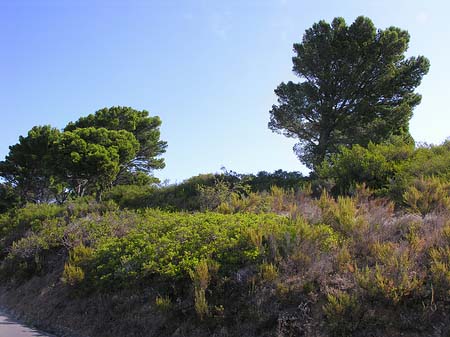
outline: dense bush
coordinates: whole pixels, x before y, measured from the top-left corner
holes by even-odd
[[[0,214],[3,213],[17,205],[19,202],[19,198],[15,192],[13,187],[9,184],[5,183],[0,183]]]
[[[330,161],[325,161],[318,170],[319,180],[331,182],[332,190],[335,195],[350,194],[354,193],[358,185],[364,184],[377,195],[388,196],[399,204],[404,204],[405,198],[405,193],[412,194],[406,190],[421,179],[436,179],[443,183],[448,183],[450,179],[450,140],[438,146],[422,145],[415,148],[410,144],[394,138],[391,142],[379,144],[369,144],[367,148],[357,145],[350,148],[342,148],[338,154],[333,155]],[[450,192],[444,187],[445,193]],[[426,212],[431,211],[427,208]]]
[[[189,178],[181,183],[163,186],[134,184],[113,186],[104,196],[104,200],[114,200],[120,207],[133,209],[151,207],[174,211],[184,210],[191,211],[216,210],[222,203],[231,204],[250,196],[251,204],[259,203],[256,199],[260,199],[257,192],[270,192],[275,187],[295,191],[304,190],[307,185],[307,179],[298,172],[289,172],[278,170],[273,173],[262,171],[256,175],[248,174],[239,174],[229,171],[219,174],[203,174]],[[236,206],[231,212],[239,211]]]
[[[450,181],[446,182],[443,182],[439,179],[434,177],[426,179],[422,178],[414,180],[411,185],[407,187],[403,195],[404,203],[414,211],[418,212],[425,215],[435,210],[441,210],[450,209]]]

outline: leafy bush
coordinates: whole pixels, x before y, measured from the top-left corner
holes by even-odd
[[[188,276],[190,271],[195,270],[200,261],[212,259],[219,263],[221,272],[225,274],[247,263],[261,258],[261,252],[256,249],[247,238],[247,228],[257,228],[263,223],[266,231],[276,231],[283,226],[287,226],[288,222],[275,215],[257,215],[247,214],[225,215],[214,213],[195,214],[175,213],[169,213],[153,210],[142,211],[139,225],[123,237],[105,237],[98,243],[95,253],[95,279],[106,287],[119,287],[132,279],[156,276],[172,278],[183,278]]]
[[[19,198],[14,189],[10,184],[4,183],[0,183],[0,214],[5,212],[11,209],[17,205],[19,204]]]
[[[430,253],[431,261],[430,270],[434,286],[439,296],[442,296],[443,299],[448,299],[450,296],[450,246],[440,248],[435,248],[431,249]]]
[[[166,186],[120,185],[111,188],[104,196],[104,200],[113,200],[123,208],[142,208],[151,207],[174,211],[218,210],[220,206],[220,213],[234,213],[242,209],[249,210],[257,209],[261,211],[263,207],[259,207],[260,197],[265,192],[269,192],[273,186],[283,189],[296,191],[308,189],[307,179],[298,172],[287,172],[279,170],[272,173],[260,172],[256,175],[248,174],[239,174],[229,171],[219,174],[203,174],[192,177],[180,183]]]
[[[261,265],[261,279],[267,282],[272,282],[276,280],[278,276],[278,271],[275,265],[271,263],[265,263]]]
[[[411,209],[424,215],[436,210],[450,210],[450,182],[446,183],[442,183],[438,178],[429,178],[427,179],[421,178],[415,180],[414,183],[407,188],[403,195],[404,201]]]
[[[105,193],[104,198],[106,200],[112,200],[117,203],[120,207],[125,208],[129,208],[133,209],[146,207],[148,203],[149,196],[156,192],[156,187],[137,185],[117,185],[112,188]]]
[[[398,204],[403,204],[405,191],[414,199],[420,198],[411,191],[407,191],[412,183],[417,182],[417,177],[434,180],[434,177],[443,183],[448,183],[450,179],[450,143],[449,139],[439,146],[421,145],[415,148],[409,143],[405,143],[399,138],[393,138],[390,142],[379,144],[369,144],[366,148],[356,145],[351,148],[341,148],[339,153],[332,156],[329,161],[325,161],[317,171],[320,181],[332,181],[332,190],[335,195],[350,194],[354,192],[357,185],[363,183],[377,195],[388,196]]]
[[[209,309],[208,304],[206,299],[205,290],[200,288],[196,288],[194,291],[195,301],[195,310],[200,319],[202,320],[207,316],[209,315]]]
[[[75,287],[82,283],[84,281],[85,275],[83,269],[75,265],[69,264],[71,263],[66,263],[64,267],[64,269],[63,274],[61,279],[63,283],[70,286]]]
[[[339,196],[336,202],[324,191],[319,201],[319,206],[322,211],[322,216],[323,222],[330,225],[337,231],[348,236],[352,235],[363,226],[367,224],[366,223],[363,217],[359,216],[355,199],[348,197]]]
[[[201,260],[194,269],[195,270],[190,271],[190,276],[193,282],[194,288],[194,304],[196,312],[200,319],[202,320],[209,315],[209,307],[206,298],[206,293],[205,293],[210,281],[210,277],[207,260]]]
[[[27,230],[39,228],[42,222],[48,219],[51,219],[62,215],[64,211],[64,207],[53,204],[33,204],[29,203],[23,207],[16,210],[12,210],[8,213],[4,214],[0,219],[0,225],[1,237],[5,238],[10,235],[16,238],[22,236]]]
[[[378,144],[371,143],[365,148],[359,145],[355,145],[351,148],[342,147],[338,154],[333,155],[330,162],[325,161],[319,169],[318,174],[321,179],[332,179],[335,185],[332,191],[336,194],[346,194],[350,192],[359,184],[365,183],[368,188],[378,191],[385,191],[388,189],[390,182],[401,168],[402,164],[412,156],[413,148],[410,144],[405,144],[399,139],[394,139],[392,143]]]
[[[390,301],[395,305],[409,297],[420,296],[424,279],[420,276],[420,271],[413,258],[414,252],[408,251],[410,250],[388,242],[389,243],[378,243],[373,246],[372,250],[375,260],[375,266],[372,268],[367,267],[362,270],[358,271],[356,276],[359,286],[367,292],[369,296]]]
[[[355,331],[360,323],[361,317],[361,309],[358,298],[354,295],[349,295],[348,293],[339,291],[335,294],[327,294],[327,302],[323,307],[323,311],[325,315],[328,328],[333,336],[343,336],[341,337],[351,336]]]

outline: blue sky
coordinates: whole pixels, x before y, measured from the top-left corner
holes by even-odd
[[[447,18],[450,6],[445,0],[420,1],[416,0],[373,1],[233,0],[225,1],[189,0],[183,1],[101,0],[0,0],[0,95],[1,113],[0,136],[0,160],[8,153],[8,146],[13,144],[33,126],[48,124],[60,128],[70,122],[104,107],[119,105],[148,110],[162,119],[161,138],[167,141],[166,168],[155,173],[159,178],[177,182],[199,173],[216,172],[222,167],[244,173],[278,169],[306,171],[291,150],[296,141],[273,133],[267,127],[271,105],[277,101],[273,91],[280,82],[296,79],[292,72],[292,43],[300,41],[305,30],[320,19],[330,21],[337,16],[343,16],[349,25],[359,15],[369,16],[378,28],[397,26],[409,31],[411,36],[409,55],[424,55],[430,59],[431,68],[418,90],[424,97],[411,122],[411,132],[416,141],[440,143],[450,136],[449,85],[450,26]]]

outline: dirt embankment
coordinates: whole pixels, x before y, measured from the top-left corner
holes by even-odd
[[[274,326],[264,328],[271,333],[257,332],[253,322],[245,323],[227,328],[228,323],[224,321],[222,326],[212,326],[203,322],[199,324],[198,318],[191,313],[196,311],[188,303],[185,310],[181,309],[174,312],[162,311],[156,307],[155,302],[156,291],[151,287],[138,292],[134,289],[129,289],[111,294],[92,294],[88,296],[73,296],[60,281],[61,270],[42,276],[37,276],[19,285],[13,283],[0,287],[0,306],[6,309],[12,316],[50,333],[62,337],[142,337],[146,336],[177,337],[185,336],[194,337],[214,336],[218,337],[233,336],[240,336],[239,330],[246,336],[273,336],[273,330],[277,325],[276,319],[272,322]],[[184,307],[182,302],[178,308]]]
[[[315,303],[305,302],[303,306],[280,307],[279,303],[268,301],[259,308],[263,309],[260,319],[245,320],[246,313],[253,304],[236,302],[236,315],[239,319],[225,319],[220,322],[216,319],[213,325],[192,315],[193,308],[188,306],[185,310],[167,311],[163,312],[155,306],[155,290],[150,287],[146,290],[129,289],[113,294],[93,294],[81,297],[71,295],[60,281],[60,272],[56,271],[41,277],[36,276],[20,285],[12,284],[0,286],[0,307],[7,308],[13,316],[38,328],[61,337],[147,337],[151,336],[166,337],[230,337],[234,336],[259,337],[280,337],[295,336],[320,337],[333,336],[333,333],[324,328],[323,322],[320,318],[320,309],[324,303]],[[379,326],[371,326],[351,336],[360,337],[366,336],[407,337],[449,337],[449,316],[445,314],[429,318],[433,320],[433,330],[420,331],[386,326],[381,330]],[[254,295],[261,300],[267,295],[267,299],[274,298],[268,293]],[[414,320],[413,315],[408,314],[410,320]],[[234,300],[230,296],[230,303]]]

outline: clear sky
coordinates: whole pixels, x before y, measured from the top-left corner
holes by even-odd
[[[69,122],[104,107],[119,105],[148,110],[162,119],[161,138],[167,141],[166,168],[155,173],[158,177],[176,182],[200,173],[217,172],[222,167],[242,173],[255,173],[261,170],[272,171],[276,169],[307,171],[291,151],[295,141],[273,133],[267,127],[271,105],[277,101],[273,91],[281,81],[296,80],[291,70],[292,44],[300,41],[305,30],[320,19],[330,21],[337,16],[343,16],[349,25],[359,15],[369,16],[378,28],[396,26],[408,30],[411,36],[409,55],[424,55],[430,59],[431,68],[418,90],[424,97],[411,122],[411,132],[416,141],[440,143],[450,136],[450,87],[449,83],[450,27],[448,20],[450,4],[447,0],[381,0],[373,1],[351,0],[239,0],[154,0],[0,0],[0,102],[1,106],[0,141],[0,160],[8,153],[8,146],[13,144],[33,126],[48,124],[61,129]]]

